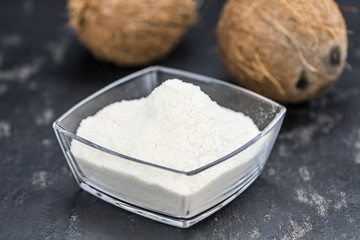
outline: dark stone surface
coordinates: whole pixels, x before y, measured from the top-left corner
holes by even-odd
[[[1,1],[0,14],[0,233],[0,239],[248,239],[252,238],[271,239],[360,239],[360,233],[360,53],[360,20],[359,13],[344,12],[348,27],[354,33],[349,36],[349,62],[353,71],[346,70],[332,89],[323,97],[303,104],[287,106],[288,112],[282,129],[273,151],[263,172],[250,188],[223,209],[190,229],[179,229],[149,220],[110,205],[81,190],[72,177],[51,128],[51,122],[84,97],[113,81],[136,70],[119,68],[113,65],[97,61],[80,45],[67,25],[67,15],[64,1],[32,0],[14,1]],[[187,70],[225,80],[231,81],[217,54],[214,33],[214,28],[222,5],[221,1],[207,0],[201,10],[199,21],[193,26],[180,44],[168,57],[156,64]],[[340,3],[360,9],[359,1],[351,0]]]

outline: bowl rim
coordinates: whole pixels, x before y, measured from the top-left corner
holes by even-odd
[[[91,147],[104,152],[127,160],[154,167],[173,172],[190,176],[197,174],[218,164],[238,154],[254,144],[273,129],[284,117],[286,112],[286,107],[276,102],[261,95],[244,88],[235,85],[230,83],[206,76],[182,70],[167,67],[157,66],[151,66],[128,75],[117,80],[100,89],[82,100],[76,104],[54,121],[52,125],[54,130]],[[184,76],[200,82],[209,83],[214,83],[235,89],[251,97],[265,102],[279,108],[279,111],[271,122],[257,135],[246,143],[242,145],[235,150],[222,157],[196,169],[188,171],[183,171],[148,162],[119,153],[85,139],[71,132],[60,126],[60,122],[65,118],[71,114],[74,110],[114,87],[124,83],[142,75],[157,71],[164,72],[166,73]],[[62,144],[60,137],[56,134],[60,144]]]

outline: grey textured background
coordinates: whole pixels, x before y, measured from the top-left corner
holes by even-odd
[[[65,1],[36,0],[21,0],[17,1],[3,0],[0,9],[0,239],[257,239],[360,239],[360,29],[359,13],[344,12],[348,28],[354,32],[349,37],[349,62],[353,71],[346,70],[332,89],[323,97],[303,104],[287,106],[288,112],[281,132],[264,171],[251,187],[226,207],[190,229],[179,229],[146,219],[110,205],[81,190],[72,177],[51,128],[52,121],[80,100],[109,83],[136,70],[119,68],[111,64],[96,61],[77,41],[73,32],[68,28]],[[201,9],[199,21],[191,28],[181,43],[168,57],[157,64],[191,71],[231,82],[217,54],[214,30],[223,1],[207,0]],[[355,0],[340,3],[360,9],[360,3]]]

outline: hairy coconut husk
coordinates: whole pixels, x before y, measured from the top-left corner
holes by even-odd
[[[68,7],[70,18],[70,24],[75,30],[81,42],[99,59],[115,63],[121,66],[132,66],[145,65],[162,58],[169,53],[180,39],[195,16],[195,2],[192,0],[109,0],[102,1],[96,0],[68,0]]]
[[[345,21],[334,0],[229,0],[225,6],[217,26],[218,45],[222,59],[230,74],[238,84],[275,100],[286,103],[296,103],[316,97],[325,92],[334,83],[341,73],[344,67],[347,53],[347,41]]]

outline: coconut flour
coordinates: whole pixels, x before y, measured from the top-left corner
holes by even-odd
[[[252,119],[241,113],[219,106],[197,86],[174,79],[165,82],[154,90],[148,97],[135,100],[118,102],[108,105],[93,116],[88,117],[82,121],[77,131],[77,135],[104,147],[128,156],[166,167],[182,171],[190,171],[203,166],[230,153],[257,135],[259,131]],[[178,216],[188,216],[196,214],[210,206],[216,200],[219,190],[227,186],[249,163],[251,158],[250,153],[245,157],[239,159],[235,157],[193,176],[175,173],[126,160],[102,152],[79,142],[73,140],[71,150],[88,181],[102,190],[121,199],[140,206]]]

